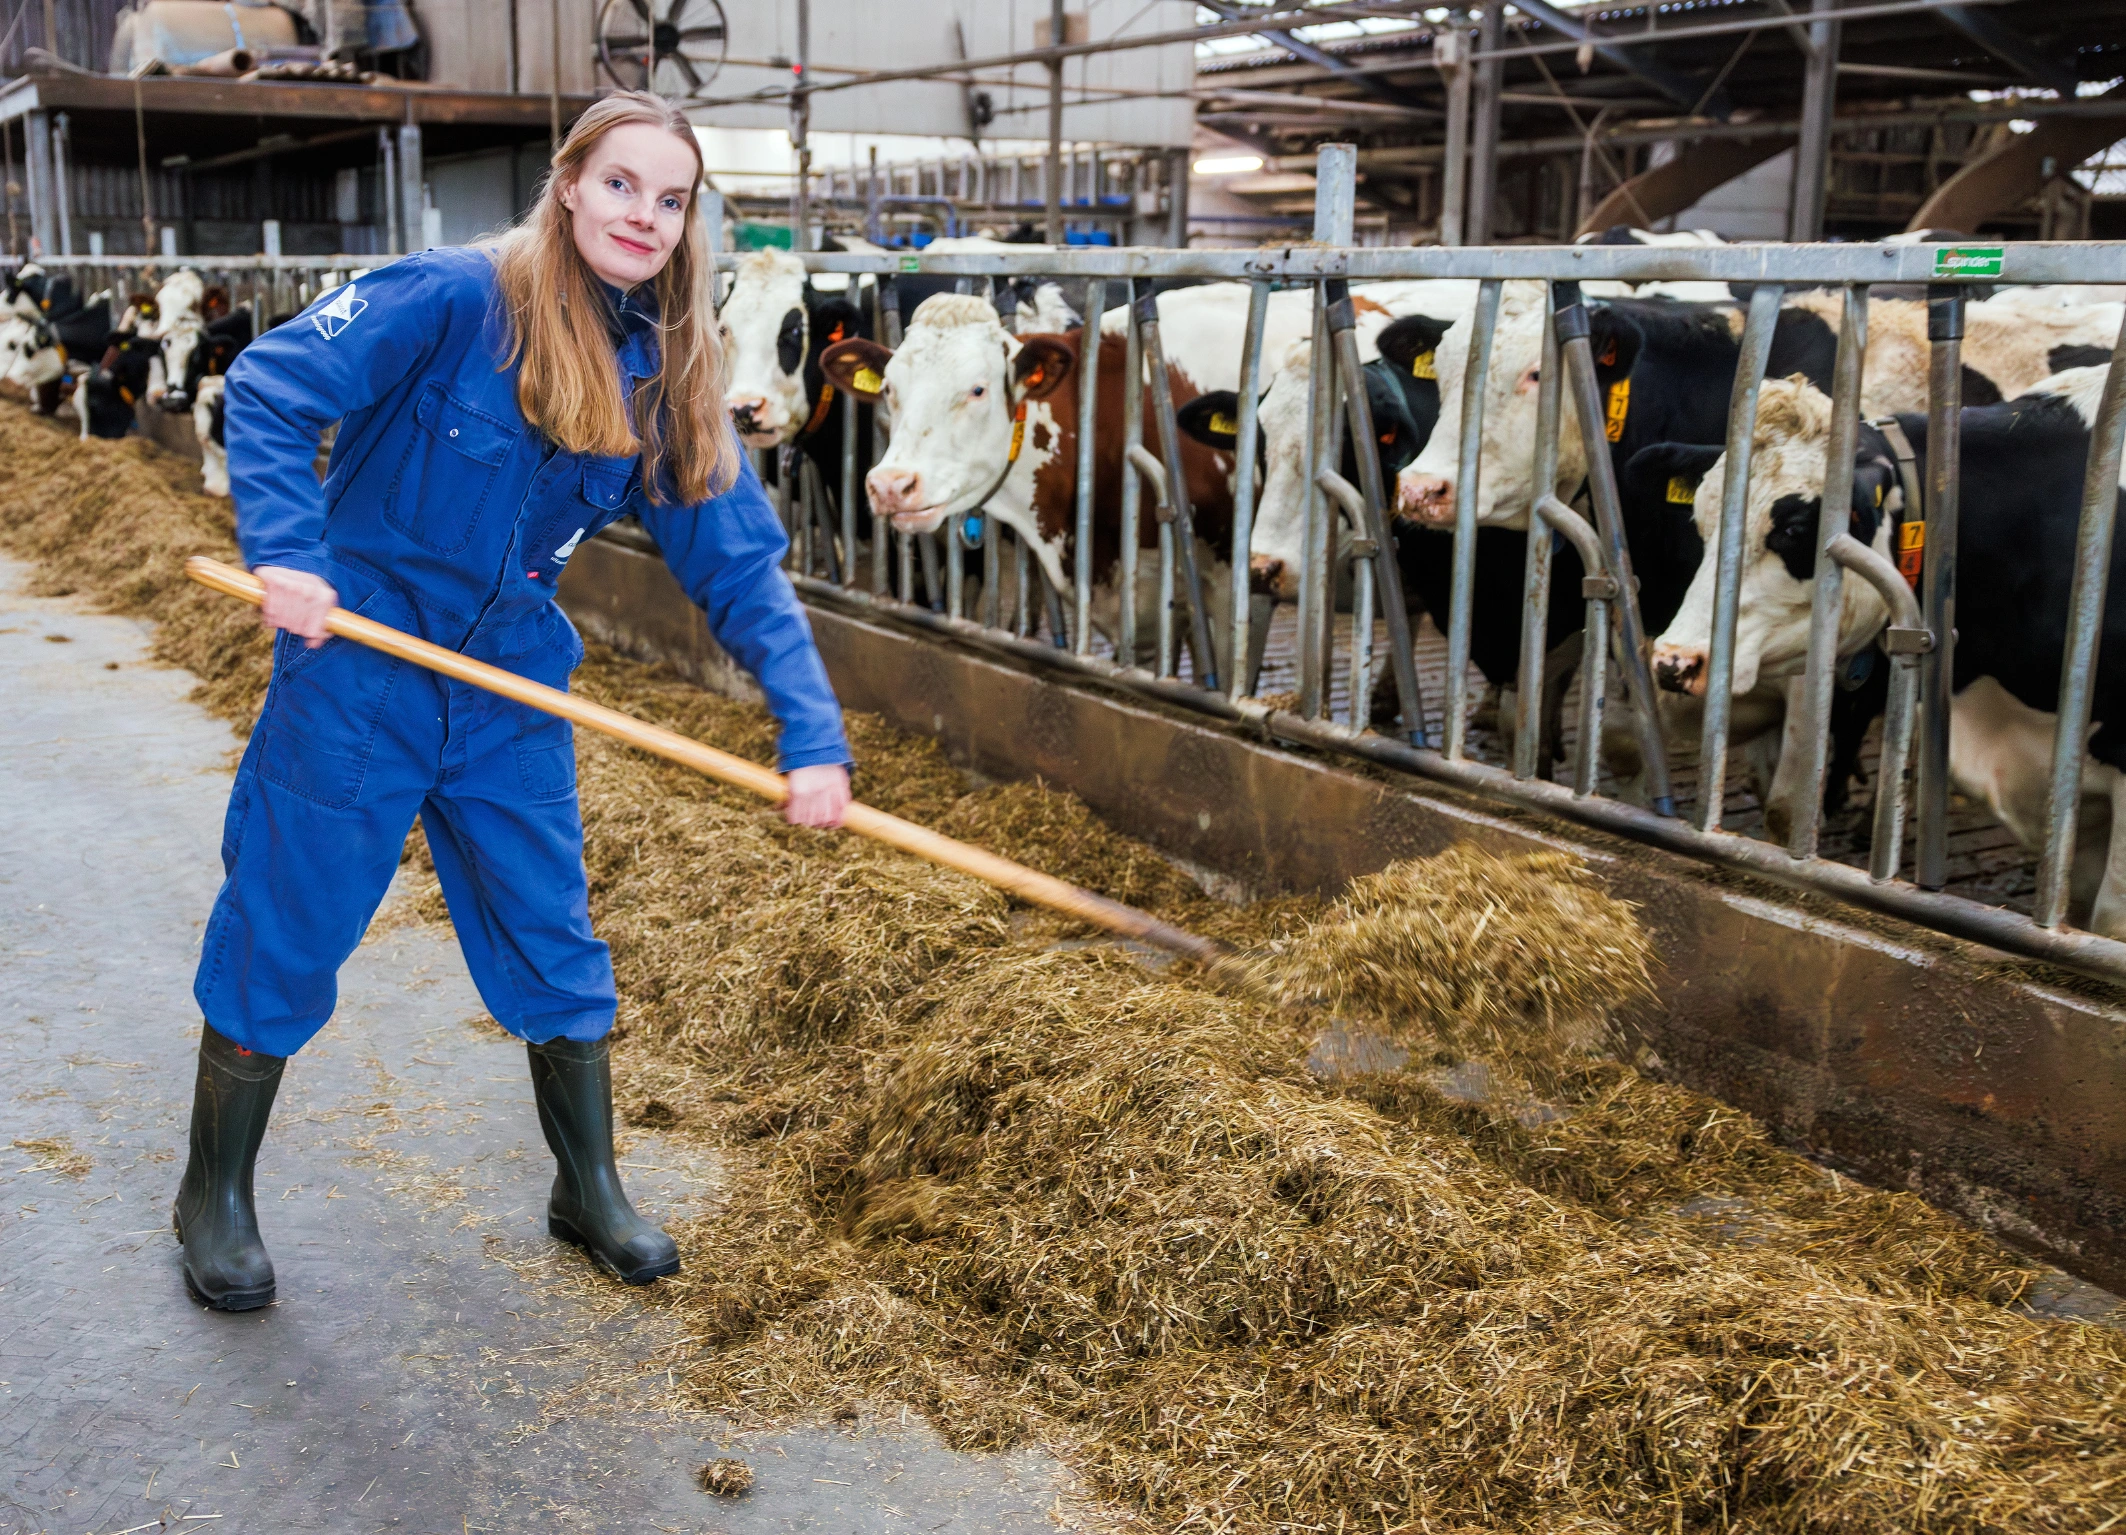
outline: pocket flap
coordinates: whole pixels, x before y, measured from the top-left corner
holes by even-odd
[[[582,495],[589,504],[605,509],[617,509],[627,500],[633,475],[634,460],[604,461],[594,459],[584,462],[582,473]]]
[[[503,422],[454,398],[436,381],[423,392],[416,409],[417,420],[446,445],[474,461],[491,466],[500,465],[507,456],[518,433]]]

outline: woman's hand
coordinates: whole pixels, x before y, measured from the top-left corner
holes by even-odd
[[[790,795],[784,806],[785,819],[791,824],[826,829],[840,826],[852,798],[848,771],[838,764],[795,768],[785,775]]]
[[[285,630],[303,639],[308,649],[316,649],[328,639],[325,623],[330,610],[338,603],[335,588],[314,574],[281,567],[261,566],[252,572],[266,587],[261,609],[261,622],[269,629]]]

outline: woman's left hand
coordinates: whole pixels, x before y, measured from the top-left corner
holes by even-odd
[[[852,798],[848,771],[838,764],[795,768],[784,776],[790,793],[784,807],[785,819],[791,824],[825,829],[839,827]]]

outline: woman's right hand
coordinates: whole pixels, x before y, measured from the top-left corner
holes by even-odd
[[[267,629],[285,630],[303,639],[307,648],[316,649],[327,640],[326,617],[337,604],[337,592],[328,582],[308,572],[263,565],[252,572],[264,585],[265,593],[261,608],[261,621]]]

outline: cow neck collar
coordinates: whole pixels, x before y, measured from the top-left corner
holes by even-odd
[[[1926,513],[1922,477],[1911,441],[1894,415],[1885,415],[1868,423],[1885,438],[1896,461],[1902,492],[1902,505],[1892,520],[1897,532],[1893,539],[1894,563],[1915,592],[1919,586],[1923,567],[1926,533]]]

